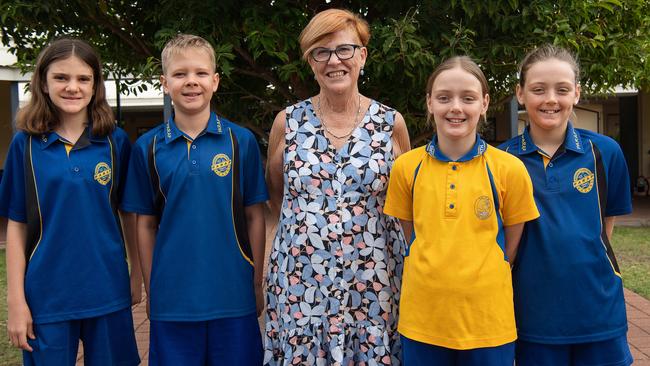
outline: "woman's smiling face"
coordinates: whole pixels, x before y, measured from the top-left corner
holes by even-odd
[[[367,55],[367,51],[365,47],[355,49],[354,54],[350,59],[344,60],[340,60],[336,54],[332,53],[328,61],[319,62],[314,60],[312,56],[308,56],[308,61],[314,74],[316,79],[322,90],[327,90],[339,94],[343,93],[352,89],[356,88],[361,68],[364,66]],[[348,28],[334,33],[320,41],[315,46],[333,50],[342,45],[362,45],[356,33],[353,29]]]

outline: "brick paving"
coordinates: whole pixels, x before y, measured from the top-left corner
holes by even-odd
[[[650,301],[626,289],[625,294],[627,308],[628,326],[628,340],[632,354],[635,360],[634,366],[650,366]]]

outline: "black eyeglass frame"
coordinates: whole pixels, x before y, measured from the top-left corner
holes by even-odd
[[[336,54],[337,58],[342,61],[350,59],[354,57],[356,53],[356,49],[363,48],[365,46],[354,44],[340,44],[335,49],[331,49],[323,47],[317,47],[310,51],[310,57],[316,62],[329,62],[331,58],[332,54]],[[352,53],[350,57],[343,58],[339,55],[338,51],[341,47],[345,47],[348,46],[353,48]],[[320,60],[316,59],[315,55],[317,51],[320,52],[324,51],[328,51],[329,55],[326,59]]]

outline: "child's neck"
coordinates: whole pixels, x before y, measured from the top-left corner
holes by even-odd
[[[210,109],[205,110],[195,114],[187,114],[177,111],[175,111],[174,121],[177,127],[180,130],[191,138],[194,139],[202,132],[206,129],[210,116]]]
[[[71,117],[62,117],[61,121],[54,131],[60,136],[65,139],[70,143],[75,144],[84,131],[87,126],[87,119],[84,114],[79,116]]]
[[[551,157],[553,156],[560,146],[564,143],[566,135],[567,123],[560,127],[549,130],[540,128],[533,123],[531,123],[529,132],[532,139],[536,146]]]
[[[476,142],[476,134],[471,134],[473,135],[462,138],[453,140],[440,135],[438,135],[438,146],[442,153],[452,161],[456,161],[467,154],[473,147]]]

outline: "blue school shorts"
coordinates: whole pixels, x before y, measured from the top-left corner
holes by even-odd
[[[420,342],[401,336],[403,365],[406,366],[428,366],[432,365],[441,366],[513,366],[514,360],[515,346],[514,342],[495,347],[480,348],[465,350],[458,350],[441,347]]]
[[[628,344],[626,334],[619,337],[604,341],[573,344],[544,344],[529,342],[518,340],[516,343],[516,358],[517,366],[555,366],[559,365],[566,366],[627,366],[632,364],[633,360]]]
[[[150,325],[150,341],[149,366],[177,366],[182,365],[203,366],[229,365],[246,366],[261,366],[263,361],[263,353],[260,329],[255,313],[247,316],[232,318],[225,318],[205,321],[187,322],[159,321],[151,320]]]
[[[32,348],[33,352],[23,351],[24,366],[75,366],[78,349],[80,339],[83,343],[84,353],[84,366],[128,366],[139,365],[140,361],[135,338],[131,309],[127,308],[116,312],[97,317],[59,322],[33,325],[36,339],[27,341]]]

